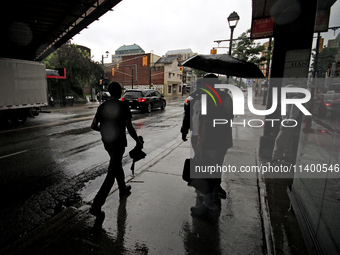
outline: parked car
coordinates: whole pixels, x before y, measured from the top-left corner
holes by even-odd
[[[316,95],[316,96],[314,100],[314,110],[313,114],[320,118],[326,118],[333,117],[340,112],[340,93],[326,93],[328,94],[324,94]]]
[[[126,90],[124,94],[121,98],[120,100],[126,102],[127,102],[131,109],[137,109],[145,111],[149,113],[154,109],[157,108],[164,110],[166,106],[166,100],[162,94],[155,90],[149,89],[140,90],[140,89],[132,89],[130,90]]]

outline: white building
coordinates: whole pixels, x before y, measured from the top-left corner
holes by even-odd
[[[182,61],[183,61],[191,57],[197,53],[193,53],[193,52],[189,47],[188,49],[184,49],[174,50],[167,51],[167,54],[166,52],[165,57],[174,56],[180,56],[179,60]]]

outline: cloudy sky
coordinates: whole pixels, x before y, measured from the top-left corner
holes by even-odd
[[[219,46],[213,41],[226,39],[230,39],[230,29],[226,18],[235,10],[240,17],[240,21],[234,31],[234,39],[251,27],[252,5],[252,0],[173,0],[169,1],[161,0],[124,0],[111,11],[102,16],[99,20],[92,23],[89,27],[73,38],[72,42],[81,45],[88,47],[92,50],[93,59],[100,62],[106,51],[110,51],[110,57],[122,45],[138,44],[147,53],[153,52],[155,54],[162,56],[169,50],[183,49],[190,48],[195,52],[202,54],[210,54],[210,49]],[[340,1],[338,1],[332,6],[329,27],[340,26]],[[335,33],[331,30],[327,33],[322,33],[326,44],[329,39],[334,39],[340,32],[339,28]],[[226,53],[228,48],[219,48],[217,53]],[[228,47],[228,42],[220,43],[220,47]],[[104,60],[106,63],[111,62],[111,57]],[[261,42],[269,41],[268,39],[257,41]]]

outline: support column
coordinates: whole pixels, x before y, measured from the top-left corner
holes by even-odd
[[[308,78],[308,70],[313,38],[315,19],[317,0],[297,0],[295,1],[278,1],[273,11],[273,15],[275,19],[274,44],[272,60],[270,82],[268,90],[267,110],[272,106],[272,87],[278,88],[278,106],[281,105],[281,89],[283,80],[278,78]],[[279,121],[273,128],[268,120],[265,124],[263,136],[261,136],[259,154],[263,157],[271,158],[274,145],[275,139],[280,127]],[[281,119],[281,115],[279,107],[273,114],[266,116],[266,119]],[[306,60],[308,64],[306,68],[300,68],[294,63],[299,63]]]

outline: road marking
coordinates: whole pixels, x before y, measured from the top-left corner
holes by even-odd
[[[0,134],[10,132],[23,130],[28,129],[40,127],[46,126],[57,125],[55,124],[65,123],[73,121],[89,119],[93,119],[93,116],[88,116],[90,117],[85,117],[79,118],[68,120],[61,121],[50,123],[39,125],[34,126],[26,127],[10,130],[1,131]]]
[[[28,151],[30,150],[23,150],[25,151],[21,151],[14,153],[3,156],[0,157],[0,159],[1,159],[13,156],[23,153],[27,152]]]

